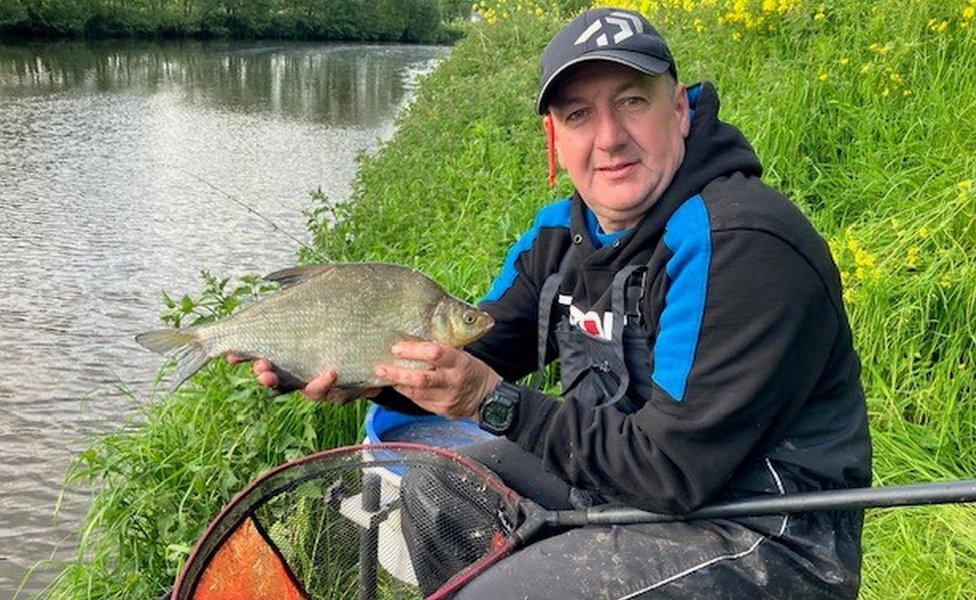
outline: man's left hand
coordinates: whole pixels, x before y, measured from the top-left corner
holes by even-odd
[[[433,370],[421,370],[386,364],[377,366],[376,375],[390,382],[397,391],[425,410],[450,418],[475,418],[482,399],[501,382],[502,378],[483,362],[464,351],[447,345],[427,342],[403,341],[393,346],[393,353],[397,358],[425,362],[432,366]]]

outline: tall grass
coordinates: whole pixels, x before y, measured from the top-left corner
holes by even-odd
[[[875,482],[889,484],[976,476],[976,403],[973,399],[976,358],[976,138],[976,35],[972,0],[809,3],[802,0],[669,0],[638,5],[669,37],[683,81],[713,80],[723,100],[722,117],[743,129],[766,166],[765,180],[793,198],[830,242],[845,281],[845,295],[863,365],[875,450]],[[323,197],[311,218],[316,250],[334,259],[394,261],[421,267],[463,298],[476,299],[485,292],[507,249],[529,225],[536,208],[570,191],[564,176],[555,192],[545,185],[545,150],[540,121],[533,113],[540,50],[565,19],[525,0],[518,6],[503,1],[481,6],[487,21],[472,28],[447,61],[423,81],[417,100],[401,118],[397,135],[374,157],[362,160],[352,203],[337,204]],[[144,598],[169,583],[208,519],[248,479],[289,457],[357,439],[362,407],[331,408],[291,398],[270,399],[244,370],[218,364],[192,380],[187,391],[151,404],[142,422],[105,437],[82,455],[79,474],[99,491],[86,524],[82,553],[51,588],[54,598]],[[976,512],[969,506],[869,511],[865,536],[863,598],[976,598]]]
[[[875,484],[895,484],[976,476],[976,259],[976,25],[967,9],[973,2],[767,2],[645,2],[637,4],[668,37],[684,81],[712,80],[721,94],[723,119],[738,125],[752,141],[766,168],[765,180],[790,195],[829,241],[844,277],[847,302],[863,367],[875,445]],[[564,178],[555,194],[545,187],[544,143],[538,118],[532,114],[539,53],[560,20],[530,5],[498,1],[483,6],[488,18],[427,81],[392,143],[360,169],[357,201],[342,208],[342,223],[318,228],[318,242],[327,251],[351,260],[383,257],[421,266],[471,298],[483,294],[507,247],[529,224],[536,207],[570,191]],[[869,512],[865,537],[863,598],[976,598],[976,512],[967,506]]]

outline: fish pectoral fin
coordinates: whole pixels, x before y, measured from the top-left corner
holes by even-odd
[[[282,394],[292,392],[304,388],[308,383],[287,370],[277,366],[273,366],[273,371],[278,377],[278,384],[276,388],[277,392]]]
[[[280,284],[282,288],[286,288],[301,283],[324,273],[331,271],[335,266],[331,264],[322,264],[324,265],[302,266],[288,268],[276,271],[264,276],[264,280]]]
[[[394,331],[395,341],[414,341],[419,342],[428,341],[423,338],[413,334],[403,331]]]
[[[342,405],[346,404],[360,397],[367,397],[366,393],[372,390],[378,391],[378,388],[357,388],[333,387],[325,395],[324,401],[335,404]],[[376,391],[371,394],[375,395]]]

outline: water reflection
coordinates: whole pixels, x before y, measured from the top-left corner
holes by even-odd
[[[175,86],[186,102],[222,109],[346,125],[376,122],[390,117],[407,91],[410,73],[406,66],[431,58],[431,47],[320,45],[295,43],[239,45],[222,42],[201,42],[190,41],[155,44],[110,43],[90,44],[67,42],[43,45],[30,44],[0,46],[0,88],[6,94],[38,95],[65,92],[155,92]]]
[[[114,428],[132,416],[160,361],[134,344],[133,334],[158,325],[161,292],[197,293],[201,268],[226,276],[268,272],[294,263],[295,243],[228,200],[216,188],[243,200],[295,237],[306,238],[301,210],[308,206],[307,192],[318,187],[334,199],[347,196],[357,154],[393,132],[393,117],[407,100],[417,74],[431,68],[447,49],[397,46],[349,46],[293,43],[71,43],[0,45],[0,314],[5,318],[0,343],[0,542],[0,598],[11,598],[28,567],[47,556],[70,557],[78,521],[86,506],[88,494],[73,489],[65,495],[61,519],[51,519],[69,459],[93,434]],[[37,591],[53,574],[43,568],[27,589]],[[134,401],[123,396],[118,386],[134,390]],[[187,173],[198,174],[214,186],[205,185]]]

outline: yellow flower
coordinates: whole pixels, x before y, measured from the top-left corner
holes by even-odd
[[[957,198],[958,202],[965,202],[967,201],[973,186],[973,180],[964,180],[957,183],[956,186],[959,191]]]
[[[912,91],[908,89],[903,89],[902,92],[903,97],[906,97],[912,95],[913,92]]]
[[[918,265],[918,259],[920,250],[918,246],[913,246],[908,249],[907,263],[910,269],[915,269]]]
[[[973,6],[969,6],[964,9],[962,14],[964,19],[967,20],[973,19],[976,15],[976,10]]]
[[[826,72],[822,72],[818,75],[818,79],[821,81],[826,81],[830,75]]]
[[[881,95],[881,96],[886,98],[887,97],[890,95],[890,89],[887,87],[886,87],[882,90]]]
[[[871,67],[871,63],[865,63],[861,68],[860,70],[861,74],[866,74],[870,71]]]
[[[849,64],[850,60],[849,58],[845,57],[839,60],[839,64],[842,66],[846,66]]]
[[[823,12],[817,12],[814,17],[814,20],[817,21],[825,19],[825,13]]]
[[[939,281],[939,285],[944,289],[950,287],[952,283],[951,277],[947,274],[943,274]]]
[[[893,48],[893,43],[889,42],[887,44],[883,45],[879,43],[873,43],[869,45],[869,50],[876,53],[880,55],[885,55],[889,53]]]
[[[732,39],[737,42],[741,41],[742,37],[741,33],[737,31],[732,32]]]
[[[918,229],[918,236],[923,239],[928,239],[931,235],[931,231],[925,226],[923,226]]]
[[[831,237],[828,242],[828,246],[833,260],[835,265],[839,263],[840,259],[840,251],[838,247],[839,242],[837,238]]]
[[[855,251],[855,264],[861,267],[872,267],[876,266],[876,260],[874,256],[867,252],[862,250]]]

